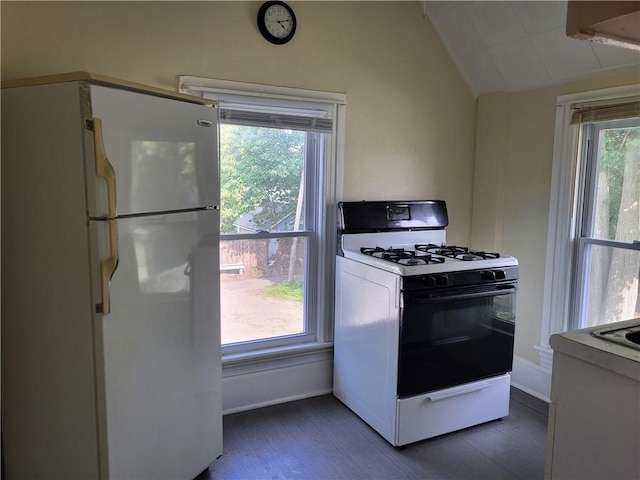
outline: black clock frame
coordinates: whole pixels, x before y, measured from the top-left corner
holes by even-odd
[[[271,0],[264,3],[259,9],[257,19],[258,27],[260,32],[265,39],[271,43],[278,45],[286,44],[292,39],[295,34],[297,25],[297,20],[294,11],[289,5],[282,1],[278,0]],[[265,14],[268,8],[274,5],[278,5],[283,7],[289,11],[292,19],[292,30],[286,37],[280,38],[275,37],[267,30],[265,22]]]

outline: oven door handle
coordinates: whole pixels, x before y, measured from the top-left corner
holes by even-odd
[[[440,295],[410,294],[407,296],[421,303],[448,301],[453,301],[477,298],[496,296],[515,294],[518,289],[515,287],[510,287],[487,291],[463,293],[448,295]]]

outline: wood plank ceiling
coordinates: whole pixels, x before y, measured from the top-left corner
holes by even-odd
[[[517,92],[562,83],[568,81],[613,71],[620,68],[638,67],[640,82],[640,51],[569,38],[565,35],[567,1],[422,1],[424,13],[432,23],[475,95],[496,91]]]

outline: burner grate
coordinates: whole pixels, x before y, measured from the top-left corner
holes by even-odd
[[[435,255],[441,255],[447,257],[465,261],[471,261],[491,259],[495,259],[500,258],[500,254],[498,253],[472,249],[468,247],[461,247],[453,245],[417,244],[415,246],[416,251],[428,253]]]
[[[399,248],[365,247],[360,248],[361,253],[407,266],[420,265],[425,265],[445,262],[445,258],[441,257],[434,257],[430,252],[421,252]]]

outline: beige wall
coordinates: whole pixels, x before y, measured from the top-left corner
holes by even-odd
[[[475,189],[472,220],[472,244],[487,249],[494,249],[517,256],[520,263],[520,278],[517,310],[516,355],[538,365],[538,353],[533,346],[540,344],[543,315],[544,282],[551,184],[556,100],[559,95],[623,85],[640,83],[640,73],[636,67],[609,75],[521,93],[496,93],[479,96],[478,113]]]
[[[344,181],[345,200],[380,199],[442,198],[448,202],[451,221],[448,238],[457,243],[468,243],[470,238],[476,101],[439,40],[429,21],[423,17],[419,2],[290,2],[298,18],[298,31],[292,42],[281,47],[268,44],[258,33],[255,18],[261,2],[2,2],[1,58],[2,79],[83,70],[175,90],[176,76],[180,74],[347,93],[347,112]]]
[[[298,31],[293,41],[285,46],[272,46],[262,39],[254,22],[260,2],[1,2],[1,79],[83,70],[167,88],[175,88],[176,75],[182,74],[347,93],[347,103],[344,192],[346,200],[397,198],[444,198],[450,210],[449,241],[510,253],[520,259],[521,273],[515,355],[538,364],[534,346],[540,342],[544,273],[556,96],[562,94],[639,82],[637,69],[599,78],[516,94],[498,93],[479,96],[476,124],[476,102],[427,19],[423,18],[419,2],[290,2],[298,16]]]

